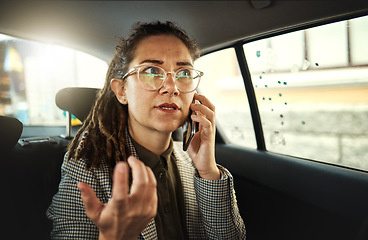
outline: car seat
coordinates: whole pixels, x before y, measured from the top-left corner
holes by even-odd
[[[30,138],[24,139],[20,138],[23,130],[23,125],[18,119],[4,116],[0,116],[0,179],[3,196],[1,197],[2,215],[6,220],[2,226],[2,234],[13,239],[50,239],[49,234],[51,230],[51,224],[46,217],[46,210],[50,203],[52,196],[56,193],[60,179],[60,168],[69,140],[64,139],[57,136],[53,137],[46,137],[54,141],[43,141],[33,140],[38,138]]]
[[[72,130],[72,123],[71,125],[72,118],[72,114],[82,122],[84,122],[92,108],[101,89],[95,88],[69,87],[68,88],[64,88],[58,91],[55,98],[55,102],[58,107],[62,110],[67,112],[68,123],[66,127],[66,136],[64,137],[71,138],[72,136],[71,132]]]
[[[6,151],[11,151],[16,144],[20,137],[23,129],[23,124],[17,119],[12,117],[6,116],[0,116],[0,150],[1,152]]]

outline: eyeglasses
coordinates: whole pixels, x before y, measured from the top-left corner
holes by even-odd
[[[198,70],[191,68],[184,67],[179,69],[174,72],[167,72],[162,68],[158,66],[148,65],[138,66],[134,67],[125,74],[122,78],[123,81],[128,77],[134,74],[137,74],[137,77],[141,84],[148,90],[156,90],[160,89],[163,85],[168,73],[172,74],[173,77],[178,90],[183,93],[187,93],[195,91],[198,87],[200,80],[204,73]]]

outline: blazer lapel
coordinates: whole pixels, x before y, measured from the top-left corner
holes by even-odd
[[[155,222],[153,217],[153,219],[151,219],[147,226],[142,232],[140,237],[144,239],[149,239],[151,240],[158,239]],[[139,156],[138,156],[133,144],[128,133],[128,132],[127,128],[125,133],[126,139],[126,141],[130,151],[131,155],[135,156],[138,160],[139,158]]]

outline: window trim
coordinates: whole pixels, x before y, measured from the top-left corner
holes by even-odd
[[[257,146],[257,150],[266,151],[265,139],[261,120],[257,101],[251,78],[250,72],[248,66],[243,48],[243,44],[237,44],[234,48],[243,80],[247,96],[251,114],[253,125]]]

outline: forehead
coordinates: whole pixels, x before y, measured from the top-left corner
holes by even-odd
[[[135,63],[147,60],[156,60],[160,61],[164,63],[173,62],[186,62],[193,63],[189,49],[186,46],[180,39],[174,36],[170,35],[158,35],[156,36],[151,36],[144,39],[140,41],[136,48],[134,52],[134,57],[132,63]]]

